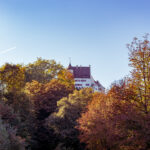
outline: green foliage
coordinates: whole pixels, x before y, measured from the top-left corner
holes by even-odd
[[[32,132],[33,136],[33,140],[34,138],[37,142],[38,141],[37,147],[39,147],[36,149],[51,149],[55,147],[56,146],[55,139],[56,138],[52,131],[45,128],[45,119],[52,113],[57,110],[57,101],[64,97],[68,96],[68,94],[73,92],[73,89],[67,85],[59,79],[53,79],[49,82],[44,84],[40,83],[37,81],[32,81],[31,83],[27,83],[25,88],[25,92],[26,92],[30,100],[33,107],[34,121],[34,128]],[[52,143],[50,144],[47,143]]]
[[[62,98],[62,99],[57,102],[58,111],[55,113],[49,116],[48,120],[47,118],[47,123],[49,127],[54,129],[55,133],[56,133],[61,136],[64,141],[65,144],[69,144],[67,147],[78,148],[75,146],[79,146],[78,135],[78,131],[75,127],[77,124],[76,120],[80,117],[81,113],[82,112],[86,110],[86,106],[91,99],[92,99],[93,93],[92,89],[88,88],[86,88],[79,91],[75,90],[73,94],[71,94],[67,97]]]
[[[26,82],[32,82],[30,81],[35,80],[41,83],[46,83],[50,81],[51,79],[56,78],[58,73],[63,69],[63,66],[61,64],[57,64],[55,60],[48,60],[40,58],[37,58],[37,60],[35,62],[31,63],[26,66]]]
[[[32,104],[33,104],[35,111],[38,115],[38,116],[43,118],[43,119],[49,114],[55,111],[57,106],[57,101],[61,99],[61,98],[66,96],[70,93],[72,93],[73,89],[69,87],[64,84],[59,80],[58,79],[54,79],[49,82],[50,83],[43,84],[39,83],[36,81],[32,81],[31,83],[27,83],[26,86],[26,92],[30,98]],[[44,114],[44,111],[46,116],[44,117],[43,115],[43,117],[39,114]]]

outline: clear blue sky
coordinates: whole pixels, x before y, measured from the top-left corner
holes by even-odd
[[[86,66],[90,64],[92,67],[92,73],[95,79],[100,81],[107,88],[115,80],[120,79],[129,74],[128,59],[128,49],[126,48],[126,44],[132,42],[133,37],[137,36],[141,38],[145,33],[150,33],[150,0],[1,0],[0,3],[0,66],[6,62],[19,63],[27,64],[29,62],[33,62],[38,56],[47,59],[54,59],[58,62],[61,62],[66,68],[68,65],[70,56],[72,60],[72,65],[82,65]],[[17,48],[2,54],[2,51],[16,46]]]

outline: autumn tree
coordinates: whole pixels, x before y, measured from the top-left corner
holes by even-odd
[[[82,89],[79,91],[75,90],[74,92],[67,97],[65,97],[61,99],[57,102],[57,110],[59,110],[48,117],[47,122],[48,127],[54,129],[55,133],[58,134],[61,139],[59,144],[60,144],[65,147],[69,147],[73,149],[81,149],[82,146],[80,144],[78,140],[78,130],[74,127],[77,125],[77,121],[76,120],[80,117],[81,113],[82,112],[86,110],[86,105],[87,105],[89,101],[91,101],[93,94],[93,90],[90,88],[84,88],[86,89]]]
[[[149,133],[150,133],[149,122],[150,124],[149,118],[150,116],[144,116],[137,108],[134,104],[132,104],[125,100],[119,100],[119,101],[112,98],[111,96],[112,95],[100,93],[102,94],[96,94],[93,99],[91,103],[88,106],[88,111],[82,114],[81,118],[79,120],[79,125],[78,127],[80,131],[80,138],[81,142],[85,142],[87,144],[87,148],[91,150],[100,150],[98,149],[105,150],[129,150],[134,149],[138,150],[145,149],[145,150],[149,148],[149,142],[150,138]]]
[[[122,79],[114,82],[111,85],[111,87],[109,91],[108,92],[114,99],[119,100],[124,100],[130,103],[136,103],[137,101],[137,94],[134,89],[135,86],[134,86],[131,78],[127,77],[126,77]]]
[[[55,136],[52,131],[45,128],[45,120],[49,115],[55,111],[56,111],[57,105],[57,101],[64,97],[68,96],[68,94],[73,92],[73,91],[72,87],[70,87],[66,86],[66,84],[58,79],[54,79],[47,83],[43,84],[38,82],[39,81],[32,81],[31,83],[27,83],[26,86],[25,90],[32,104],[33,108],[33,112],[35,117],[34,126],[34,130],[32,131],[33,139],[37,141],[37,147],[34,149],[53,149],[55,146],[56,145],[55,140]]]
[[[134,38],[133,42],[130,44],[128,44],[128,48],[130,51],[129,56],[130,66],[133,67],[132,73],[133,83],[135,90],[137,94],[137,97],[136,97],[140,104],[142,104],[143,108],[143,111],[146,113],[148,113],[150,109],[150,42],[148,39],[148,35],[146,35],[142,38],[144,38],[142,41],[137,39],[138,38]]]
[[[20,123],[20,119],[19,114],[15,113],[13,108],[7,104],[5,104],[2,100],[0,103],[0,117],[6,125],[7,124],[8,124],[12,126],[17,127]]]
[[[4,64],[0,69],[0,78],[3,90],[2,93],[1,102],[2,100],[4,101],[8,104],[12,106],[15,111],[15,112],[19,113],[23,116],[26,117],[28,113],[27,114],[30,104],[28,99],[24,93],[25,79],[25,67],[21,66],[23,65],[16,64],[18,65],[10,64]]]
[[[23,138],[26,138],[29,142],[30,138],[30,134],[31,126],[32,115],[31,104],[29,100],[29,99],[24,92],[25,80],[25,67],[21,66],[23,65],[16,64],[18,65],[10,64],[7,63],[1,67],[0,70],[1,89],[0,106],[0,115],[4,123],[5,123],[15,128],[17,128],[16,133],[19,136]]]
[[[122,80],[113,84],[107,94],[102,93],[95,96],[92,101],[88,106],[88,111],[82,114],[81,118],[79,120],[80,140],[86,143],[88,148],[92,150],[117,150],[115,149],[122,150],[133,150],[131,149],[142,150],[140,149],[146,150],[150,148],[150,130],[149,126],[150,122],[150,115],[149,111],[150,107],[150,101],[149,103],[150,97],[150,46],[149,41],[147,36],[145,36],[143,41],[141,41],[136,38],[135,37],[132,43],[128,45],[130,51],[129,56],[130,66],[134,67],[131,73],[131,78],[125,78]]]
[[[4,124],[0,118],[0,149],[3,150],[25,150],[25,148],[26,144],[24,139],[17,135],[17,133],[16,129],[12,127],[8,124]]]
[[[59,81],[60,80],[64,85],[65,83],[65,87],[66,86],[72,90],[74,90],[75,87],[74,86],[75,81],[74,83],[74,77],[72,73],[68,70],[66,69],[64,69],[59,72],[57,77]]]
[[[49,116],[46,115],[48,115],[56,110],[57,105],[57,101],[61,99],[61,98],[66,96],[74,90],[66,86],[61,81],[57,79],[54,79],[49,82],[50,83],[43,84],[36,81],[32,81],[31,83],[27,83],[26,86],[26,92],[32,102],[34,106],[34,108],[39,117],[44,119]]]
[[[6,64],[1,67],[0,70],[0,77],[1,83],[5,89],[9,92],[11,91],[12,92],[20,91],[24,86],[25,84],[25,68],[22,66],[18,64],[16,65],[6,63]]]
[[[9,105],[4,103],[2,100],[0,103],[0,149],[13,150],[24,150],[25,148],[29,143],[30,138],[26,138],[29,136],[29,133],[26,133],[27,125],[22,119],[19,113],[15,113],[14,109]]]
[[[30,81],[35,80],[41,83],[46,83],[50,81],[51,79],[56,78],[58,73],[63,69],[63,66],[60,64],[55,62],[57,61],[53,60],[48,60],[40,58],[36,58],[38,59],[34,62],[33,63],[29,63],[27,66],[26,64],[26,82],[32,82]]]

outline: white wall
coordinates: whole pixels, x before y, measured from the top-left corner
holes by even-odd
[[[94,91],[96,91],[100,92],[98,85],[96,84],[92,76],[89,78],[74,78],[75,82],[75,88],[81,88],[92,87]],[[72,73],[73,73],[73,70],[71,69],[68,70]],[[93,85],[95,86],[92,86]]]
[[[92,87],[94,91],[98,91],[99,92],[100,91],[98,85],[95,83],[93,78],[92,77],[90,78],[75,78],[75,87],[77,88],[81,88]],[[92,85],[92,84],[94,84],[93,88]]]
[[[77,78],[73,79],[75,80],[75,86],[76,88],[80,88],[91,87],[91,79],[87,78]]]

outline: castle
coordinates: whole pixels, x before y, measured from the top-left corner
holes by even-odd
[[[75,88],[78,89],[90,87],[92,87],[94,91],[100,92],[105,90],[105,88],[98,82],[100,81],[95,81],[92,76],[91,73],[91,67],[89,66],[90,67],[77,66],[73,66],[72,67],[71,62],[68,67],[68,70],[73,74],[75,82]]]

